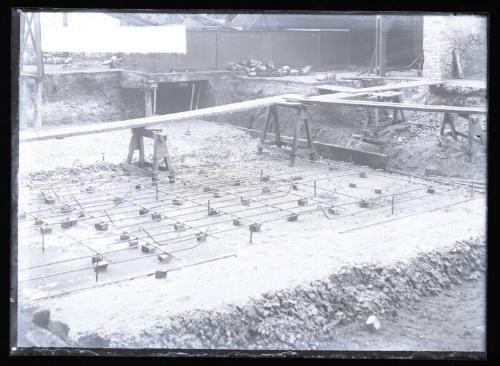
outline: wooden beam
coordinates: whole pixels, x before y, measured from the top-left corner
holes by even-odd
[[[356,92],[377,92],[393,90],[398,90],[410,88],[435,85],[444,84],[446,81],[427,80],[423,80],[404,82],[378,86],[364,88],[360,88],[356,89]],[[329,91],[336,91],[336,86],[324,85],[319,85],[315,87],[320,90]]]
[[[480,114],[484,115],[487,114],[487,109],[474,107],[464,107],[440,105],[410,104],[406,103],[380,102],[356,100],[338,99],[335,94],[334,95],[327,94],[325,95],[315,96],[301,99],[302,102],[306,104],[321,104],[338,105],[362,107],[377,108],[389,108],[401,110],[410,110],[426,112],[442,112],[455,113],[476,114]]]
[[[400,76],[402,77],[390,76],[385,76],[383,77],[379,76],[342,76],[337,80],[405,80],[420,81],[423,79],[420,77],[408,77]]]
[[[43,131],[34,131],[32,130],[20,131],[19,142],[27,142],[61,138],[107,132],[142,127],[148,127],[168,123],[207,117],[265,107],[276,103],[283,102],[285,97],[300,97],[296,95],[289,94],[229,104],[189,111],[175,113],[164,115],[141,118],[121,121],[98,123],[68,127],[56,128]]]

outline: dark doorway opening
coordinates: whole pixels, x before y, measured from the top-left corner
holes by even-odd
[[[208,80],[196,80],[198,81],[180,82],[174,82],[158,83],[156,106],[156,114],[160,115],[198,109],[202,104],[202,100],[204,99],[208,84]]]

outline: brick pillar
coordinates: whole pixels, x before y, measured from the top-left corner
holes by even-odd
[[[448,20],[449,16],[444,16],[430,15],[428,16],[424,16],[423,33],[423,48],[424,54],[423,77],[429,79],[446,79],[452,77],[452,44],[450,40],[448,25]]]

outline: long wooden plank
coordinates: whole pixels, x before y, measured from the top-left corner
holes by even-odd
[[[21,131],[19,137],[19,142],[27,142],[69,137],[121,130],[142,127],[149,127],[166,123],[212,116],[264,107],[277,103],[285,101],[285,98],[301,97],[298,95],[288,94],[229,104],[195,110],[142,118],[111,122],[97,123],[68,127],[43,130],[35,130]]]
[[[444,81],[428,80],[421,80],[417,81],[413,81],[398,83],[391,84],[378,86],[363,88],[356,89],[356,92],[376,92],[394,90],[399,90],[409,88],[442,84],[444,83]],[[320,90],[329,91],[335,91],[335,88],[330,88],[333,86],[327,85],[319,85],[315,87]]]
[[[299,100],[306,104],[322,104],[339,105],[363,107],[378,108],[386,108],[402,110],[410,110],[428,112],[445,112],[454,113],[487,114],[487,109],[483,108],[439,105],[412,104],[404,103],[382,102],[355,100],[341,99],[337,98],[335,94],[331,95],[328,94],[317,96],[299,99],[293,96],[290,100],[296,101]]]
[[[342,76],[338,78],[341,80],[406,80],[419,81],[423,79],[420,77],[408,77],[400,76],[402,77],[390,76],[383,76],[385,77],[377,76]]]

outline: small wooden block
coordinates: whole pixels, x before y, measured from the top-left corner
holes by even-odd
[[[249,230],[252,232],[259,232],[261,229],[261,224],[257,223],[256,223],[249,225]]]
[[[181,223],[177,223],[175,224],[174,225],[174,230],[177,231],[182,231],[186,229],[186,228],[185,224]]]
[[[214,216],[220,214],[220,212],[213,208],[210,208],[209,212],[208,213],[209,216]]]
[[[141,251],[144,253],[152,253],[156,251],[156,248],[149,245],[142,245],[141,247]]]
[[[303,199],[299,199],[297,202],[299,206],[303,206],[307,205],[308,201],[306,198],[301,198]]]
[[[96,230],[101,231],[107,231],[108,229],[108,223],[101,222],[103,223],[96,223],[95,226]]]
[[[122,241],[126,241],[130,239],[130,235],[127,233],[122,233],[120,236],[120,240]]]
[[[148,213],[149,211],[148,209],[144,208],[143,208],[139,210],[139,215],[144,215]]]
[[[356,184],[354,183],[349,183],[349,187],[352,188],[356,188]]]
[[[207,235],[207,233],[197,233],[196,236],[198,242],[206,241]]]
[[[153,220],[157,221],[161,220],[161,214],[157,213],[154,213],[151,215],[152,219]]]
[[[333,207],[329,207],[328,209],[328,213],[335,215],[338,215],[339,214],[338,209]]]
[[[298,219],[298,214],[292,214],[288,215],[286,219],[288,220],[286,221],[297,221]]]
[[[167,272],[169,271],[163,271],[157,270],[155,273],[155,278],[158,279],[163,279],[167,278]]]
[[[164,263],[168,262],[172,260],[172,257],[170,255],[166,254],[162,254],[158,255],[158,260],[163,263]]]
[[[381,194],[382,192],[383,191],[379,188],[375,188],[374,191],[375,194]]]
[[[102,261],[104,262],[99,262],[94,265],[94,270],[95,272],[107,270],[109,263],[108,261]]]
[[[69,228],[73,226],[76,226],[76,220],[68,220],[61,222],[61,227],[64,228]]]
[[[94,263],[103,261],[104,259],[102,255],[95,255],[94,257],[93,255],[91,259],[92,263],[93,265]]]
[[[433,188],[428,188],[427,190],[427,194],[428,193],[432,194],[435,193],[435,189]]]
[[[138,240],[133,240],[129,241],[129,248],[137,248],[138,246]]]

